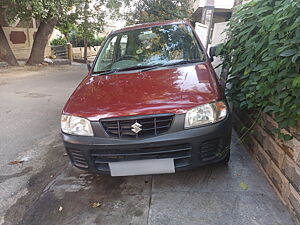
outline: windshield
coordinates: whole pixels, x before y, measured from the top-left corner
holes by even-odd
[[[173,25],[168,25],[152,27],[129,31],[118,33],[110,37],[105,43],[96,61],[93,73],[98,73],[103,71],[116,70],[120,70],[128,68],[136,69],[139,68],[145,68],[149,66],[171,64],[178,62],[189,62],[204,61],[204,54],[197,41],[190,27],[184,24],[177,24]]]

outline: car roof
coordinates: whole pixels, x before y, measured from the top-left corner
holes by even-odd
[[[166,21],[158,22],[145,23],[141,24],[137,24],[125,27],[111,32],[110,34],[120,33],[121,32],[134,30],[139,29],[151,27],[167,25],[180,24],[185,24],[190,25],[190,23],[186,21],[180,20],[170,20]]]

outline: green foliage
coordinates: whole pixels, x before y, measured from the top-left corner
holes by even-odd
[[[76,33],[70,33],[69,38],[69,40],[73,47],[84,47],[84,43],[83,38]],[[88,39],[88,45],[89,47],[100,46],[102,43],[104,39],[104,37],[96,37],[92,36],[92,37]],[[51,45],[66,45],[68,41],[64,38],[63,37],[60,37],[56,38],[51,41]]]
[[[15,0],[0,0],[0,25],[5,26],[9,26],[10,23],[15,21],[16,12],[15,7]]]
[[[100,46],[102,43],[104,39],[104,37],[102,37],[96,36],[98,37],[93,37],[93,38],[88,40],[89,46]]]
[[[149,22],[153,22],[166,20],[181,19],[188,19],[191,15],[190,7],[191,1],[189,0],[163,0],[165,1],[157,0],[142,0],[136,2],[134,7],[126,14],[126,19],[128,22],[128,24],[132,24]]]
[[[260,111],[274,115],[279,128],[276,132],[280,134],[279,137],[285,139],[289,138],[285,135],[279,133],[281,128],[294,127],[300,118],[300,0],[256,0],[244,5],[237,9],[236,14],[230,22],[228,30],[231,38],[223,45],[222,52],[224,59],[224,67],[229,69],[229,81],[232,87],[227,91],[235,106],[241,109],[252,111]]]
[[[43,21],[47,21],[48,18],[55,17],[59,19],[57,20],[63,20],[66,16],[67,18],[68,14],[74,5],[78,0],[46,0],[48,1],[42,0],[14,0],[15,2],[15,6],[16,14],[19,18],[23,19],[24,18],[28,18],[32,17],[42,22]]]
[[[73,11],[74,12],[69,13],[69,15],[65,17],[58,21],[58,23],[56,25],[56,29],[57,29],[64,35],[66,40],[69,40],[69,34],[74,30],[76,30],[76,19],[78,19],[78,15],[77,13]]]
[[[120,7],[122,7],[123,1],[117,0],[73,0],[73,7],[71,11],[69,11],[68,15],[60,20],[56,26],[57,29],[64,35],[67,40],[73,44],[73,46],[80,47],[84,47],[84,39],[86,39],[88,43],[88,46],[94,46],[102,44],[100,43],[103,41],[94,35],[102,31],[106,20],[114,15],[118,14]]]
[[[53,39],[50,44],[55,46],[58,45],[66,45],[67,44],[67,40],[62,37],[58,37],[58,38]]]
[[[90,0],[83,0],[80,4],[76,5],[76,12],[78,16],[78,18],[76,21],[77,32],[83,37],[88,39],[93,37],[96,32],[98,32],[102,31],[103,26],[104,22],[104,14],[105,14],[101,7],[101,5],[99,2]]]
[[[82,36],[79,36],[75,34],[77,33],[72,33],[69,40],[73,47],[84,47],[84,41]],[[104,39],[104,37],[95,37],[93,36],[87,39],[88,43],[87,45],[90,47],[91,45],[92,47],[96,46],[100,46],[102,43]]]

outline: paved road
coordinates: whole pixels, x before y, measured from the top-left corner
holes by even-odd
[[[131,177],[113,177],[86,173],[73,168],[64,154],[64,150],[59,135],[59,119],[61,110],[67,98],[83,77],[86,72],[85,66],[65,66],[58,68],[51,68],[28,72],[19,71],[8,74],[0,73],[0,195],[1,199],[0,208],[0,224],[53,225],[71,224],[90,225],[95,224],[110,225],[141,225],[145,224],[158,225],[191,225],[210,224],[214,225],[235,224],[252,225],[256,224],[267,225],[290,225],[294,224],[289,214],[275,194],[272,189],[243,146],[237,142],[235,134],[232,145],[232,157],[229,166],[215,165],[203,167],[195,170],[169,175],[141,176]],[[14,160],[26,160],[21,164],[7,165]],[[240,188],[241,181],[246,185],[247,189]],[[93,203],[99,203],[97,208],[92,207]]]

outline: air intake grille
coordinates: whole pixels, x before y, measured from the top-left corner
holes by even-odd
[[[88,168],[88,164],[85,157],[81,152],[80,150],[74,149],[67,149],[75,166],[82,168]]]
[[[218,157],[220,157],[220,152],[222,149],[222,143],[220,139],[218,137],[217,139],[213,139],[202,142],[200,150],[201,159],[203,162],[212,160]]]
[[[172,123],[173,119],[173,115],[156,115],[151,116],[142,116],[135,119],[129,119],[125,117],[121,119],[116,120],[112,119],[107,119],[101,120],[101,123],[106,132],[110,137],[119,138],[144,138],[158,135],[168,131]],[[136,126],[136,132],[133,131]]]
[[[188,144],[181,144],[179,145],[168,146],[160,147],[145,148],[135,149],[126,149],[122,150],[118,149],[102,150],[92,150],[91,153],[92,159],[97,169],[101,171],[109,171],[108,163],[111,162],[128,161],[149,159],[174,158],[175,168],[187,166],[190,164],[191,153],[192,147]]]

